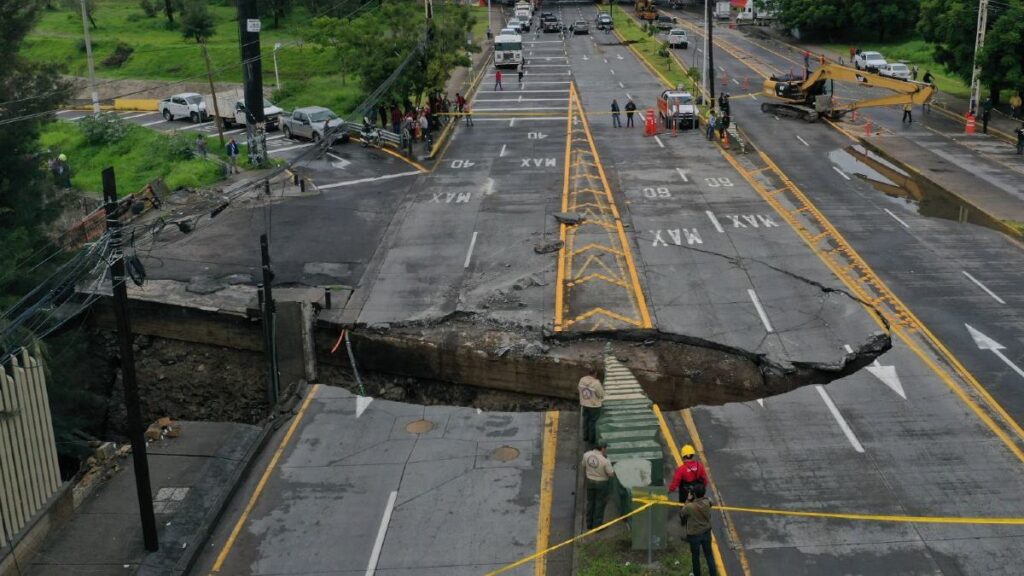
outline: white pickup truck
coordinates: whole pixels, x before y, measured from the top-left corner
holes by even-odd
[[[876,72],[888,63],[879,52],[871,51],[863,51],[856,54],[854,58],[854,67],[858,70],[865,70],[871,72]]]
[[[172,121],[178,118],[188,118],[194,123],[198,123],[207,120],[207,111],[203,96],[197,93],[180,93],[161,100],[158,106],[158,110],[166,121]]]
[[[204,96],[205,108],[208,114],[212,116],[218,112],[226,128],[235,125],[246,126],[246,116],[244,96],[244,91],[240,89],[218,93],[215,106],[211,95]],[[280,120],[283,110],[264,98],[263,105],[266,130],[276,130],[280,125]]]

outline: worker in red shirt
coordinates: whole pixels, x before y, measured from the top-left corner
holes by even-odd
[[[692,445],[687,444],[681,449],[682,463],[675,473],[672,481],[668,489],[669,493],[679,490],[679,502],[687,502],[693,487],[699,484],[706,487],[709,483],[705,468],[701,462],[695,458],[696,452]]]

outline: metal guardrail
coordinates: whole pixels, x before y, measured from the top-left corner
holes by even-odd
[[[402,145],[402,137],[398,134],[386,129],[381,128],[377,128],[385,145],[391,146],[397,149],[401,149]],[[355,122],[345,122],[343,126],[343,131],[352,136],[361,136],[363,128],[361,123]]]

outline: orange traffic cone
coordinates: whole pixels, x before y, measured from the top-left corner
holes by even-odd
[[[966,116],[966,121],[965,132],[968,134],[974,134],[976,129],[975,117],[972,113],[968,112]]]

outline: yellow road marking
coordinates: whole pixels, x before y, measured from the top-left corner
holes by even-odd
[[[566,241],[567,227],[564,223],[559,225],[562,246],[559,251],[557,270],[555,306],[555,319],[554,326],[556,332],[562,329],[564,312],[565,268],[567,249]],[[568,104],[565,157],[564,162],[563,189],[561,211],[567,213],[570,191],[570,176],[573,106],[573,99],[570,98]]]
[[[626,262],[638,310],[641,316],[641,328],[648,328],[652,327],[645,297],[639,281],[639,277],[633,260],[631,247],[622,224],[621,216],[618,211],[616,203],[612,195],[612,190],[607,178],[589,127],[589,123],[585,114],[579,114],[583,124],[583,128],[590,146],[592,156],[597,167],[600,179],[604,187],[610,209],[614,218],[620,243]],[[580,101],[574,84],[570,86],[570,96],[578,101]]]
[[[319,384],[313,386],[302,403],[301,407],[280,443],[242,513],[217,557],[211,572],[216,573],[220,572],[243,526],[247,520],[273,472],[277,465],[299,424],[303,419],[308,407],[320,388]]]
[[[556,411],[548,411],[546,414],[543,441],[543,450],[540,489],[540,508],[538,517],[536,549],[538,553],[547,550],[549,544],[553,490],[553,483],[557,444],[559,418],[560,414]],[[535,576],[542,576],[546,574],[547,555],[538,556],[535,566]]]
[[[677,469],[682,465],[682,459],[677,448],[677,444],[664,416],[657,404],[653,404],[651,408],[658,420],[662,435],[666,442],[667,446],[675,461]],[[713,553],[719,573],[723,576],[727,576],[727,571],[718,544],[717,538],[712,534],[712,549]],[[745,555],[737,535],[734,540],[737,544],[737,554],[742,555],[741,566],[745,566]],[[699,439],[694,436],[695,440],[695,444],[699,445]],[[745,568],[743,572],[749,576],[749,571]],[[708,470],[708,479],[711,481],[710,471]],[[702,453],[702,449],[698,448]]]
[[[706,467],[706,473],[716,500],[724,506],[724,501],[714,482],[711,470],[703,444],[690,410],[686,409],[679,411],[696,450],[703,457]],[[751,576],[752,572],[744,549],[741,544],[741,539],[728,513],[723,513],[727,532],[732,540],[737,543],[735,551],[737,555],[744,576]],[[716,547],[716,559],[721,564],[721,559]]]
[[[888,288],[859,255],[815,208],[794,183],[787,179],[767,156],[761,153],[762,157],[783,180],[791,191],[827,227],[833,241],[840,245],[839,251],[855,262],[855,266],[872,275],[868,280],[871,285],[882,292],[882,298],[895,308],[896,317],[891,329],[954,394],[977,415],[982,422],[1001,440],[1020,461],[1024,463],[1024,452],[1013,440],[966,392],[952,377],[924,352],[907,331],[908,327],[918,328],[925,337],[984,400],[990,409],[997,413],[1020,437],[1024,438],[1024,432],[1020,427],[988,392],[930,332]],[[859,278],[851,278],[852,268],[844,270],[811,241],[810,233],[801,225],[785,207],[728,154],[722,152],[724,156],[773,209],[790,225],[818,257],[851,292],[867,303],[877,299],[866,293]],[[881,327],[886,328],[881,319],[865,305],[870,315]]]

